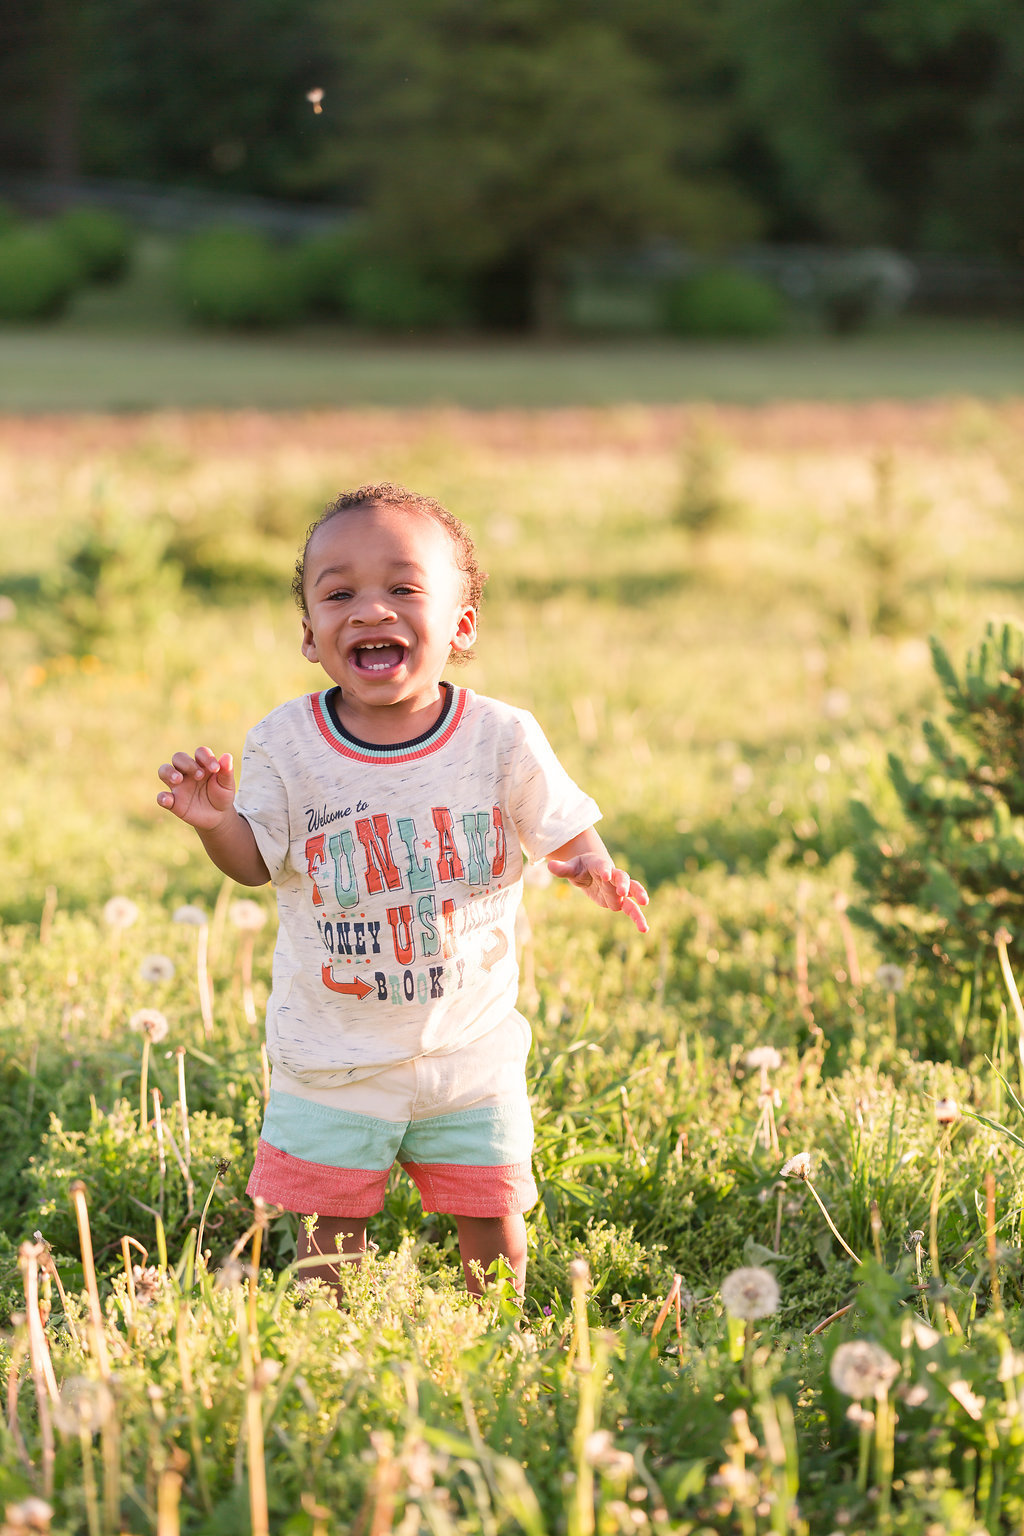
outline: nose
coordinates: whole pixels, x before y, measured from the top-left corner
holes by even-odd
[[[348,616],[351,623],[358,625],[372,625],[396,620],[397,614],[394,607],[386,595],[377,595],[366,593],[359,596],[351,605]]]

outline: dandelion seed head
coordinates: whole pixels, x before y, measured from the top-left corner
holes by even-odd
[[[207,925],[208,921],[207,915],[202,908],[194,904],[184,904],[176,909],[172,915],[172,921],[188,926],[203,927]]]
[[[894,963],[884,963],[877,968],[874,979],[877,985],[887,992],[892,993],[900,993],[904,990],[906,977],[904,968]]]
[[[871,1428],[875,1420],[875,1414],[870,1410],[864,1409],[859,1402],[852,1402],[846,1410],[846,1419],[858,1427]]]
[[[935,1119],[939,1125],[950,1125],[960,1118],[960,1110],[957,1100],[951,1097],[945,1097],[936,1101],[934,1108]]]
[[[633,1475],[635,1468],[635,1460],[631,1453],[615,1446],[611,1432],[605,1428],[594,1432],[587,1437],[584,1444],[584,1456],[588,1462],[609,1477],[626,1479]]]
[[[130,899],[125,897],[116,896],[109,899],[103,907],[103,919],[108,926],[116,930],[126,929],[134,924],[139,916],[139,909],[136,903]]]
[[[151,983],[160,983],[170,981],[175,975],[175,963],[168,957],[159,953],[145,956],[139,967],[139,974],[142,980]]]
[[[994,936],[994,941],[997,946],[1005,947],[1009,945],[1013,942],[1013,937],[1009,929],[1002,925],[996,932]]]
[[[112,1394],[103,1382],[76,1375],[65,1381],[61,1388],[59,1398],[54,1407],[54,1419],[59,1429],[65,1434],[95,1434],[108,1420],[113,1412],[114,1404]]]
[[[928,1350],[932,1348],[939,1342],[940,1336],[936,1330],[915,1315],[912,1320],[912,1326],[914,1339],[918,1347],[922,1350]]]
[[[266,924],[267,916],[265,909],[258,902],[247,899],[241,899],[231,903],[229,910],[229,918],[233,925],[238,929],[244,932],[254,932],[259,930]]]
[[[780,1177],[797,1179],[806,1181],[810,1178],[812,1170],[811,1155],[808,1151],[803,1151],[788,1159],[780,1169]]]
[[[34,1496],[30,1496],[19,1503],[7,1505],[5,1511],[6,1526],[14,1530],[25,1530],[43,1532],[48,1531],[54,1514],[53,1507],[44,1500]]]
[[[257,1390],[262,1390],[269,1385],[280,1375],[282,1368],[280,1361],[272,1359],[264,1359],[256,1366],[253,1376],[253,1383]]]
[[[764,1045],[752,1049],[746,1053],[745,1062],[748,1069],[752,1071],[761,1069],[767,1072],[777,1070],[782,1064],[782,1055],[774,1046]]]
[[[132,1274],[137,1304],[144,1306],[148,1305],[154,1301],[159,1293],[162,1283],[161,1272],[157,1266],[142,1266],[135,1264],[132,1269]]]
[[[724,1278],[720,1288],[723,1305],[730,1314],[744,1320],[751,1321],[776,1313],[780,1303],[780,1292],[777,1280],[772,1272],[760,1267],[751,1266],[736,1269]]]
[[[573,1285],[579,1284],[589,1285],[591,1276],[588,1262],[583,1257],[577,1257],[569,1262],[567,1273],[570,1281]]]
[[[154,1045],[163,1041],[169,1033],[169,1024],[165,1015],[157,1009],[144,1008],[136,1011],[128,1018],[129,1029],[137,1033],[144,1033]]]
[[[830,1367],[830,1374],[833,1384],[845,1395],[858,1401],[885,1393],[900,1370],[897,1363],[882,1346],[864,1338],[840,1344],[833,1355]]]

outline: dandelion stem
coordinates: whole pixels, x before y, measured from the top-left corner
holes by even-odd
[[[139,1122],[140,1132],[145,1132],[148,1128],[149,1121],[148,1114],[148,1072],[151,1043],[149,1035],[145,1033],[143,1038],[140,1080],[140,1105]]]
[[[42,1449],[44,1497],[49,1499],[53,1489],[55,1453],[50,1404],[58,1399],[58,1390],[40,1313],[38,1287],[40,1244],[23,1243],[19,1251],[19,1261],[23,1276],[32,1378],[37,1402]]]
[[[1003,1312],[998,1271],[998,1253],[996,1239],[995,1208],[995,1180],[992,1170],[988,1170],[985,1175],[986,1217],[986,1249],[990,1272],[990,1284],[993,1314],[997,1322],[1001,1325],[1003,1321]]]
[[[682,1276],[676,1272],[673,1277],[668,1293],[652,1328],[651,1339],[653,1345],[674,1303],[678,1302],[682,1281]]]
[[[177,1064],[178,1088],[178,1099],[181,1123],[183,1151],[186,1168],[190,1168],[191,1158],[190,1136],[185,1081],[185,1049],[182,1045],[176,1048]]]
[[[824,1203],[818,1194],[810,1178],[806,1178],[805,1182],[812,1195],[822,1212],[830,1229],[844,1250],[853,1261],[859,1265],[861,1261],[842,1236],[832,1219]]]
[[[110,1366],[103,1329],[103,1320],[94,1261],[85,1184],[78,1179],[69,1187],[75,1211],[89,1305],[90,1331],[90,1349],[98,1363],[101,1375],[106,1382],[110,1376]]]

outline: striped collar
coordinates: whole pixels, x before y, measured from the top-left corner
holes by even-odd
[[[398,763],[416,760],[430,755],[448,743],[461,721],[467,700],[467,690],[443,681],[441,686],[445,691],[445,702],[438,720],[430,730],[410,741],[388,744],[367,743],[351,735],[336,723],[328,699],[334,688],[307,696],[314,723],[321,737],[339,754],[351,760],[366,763]]]

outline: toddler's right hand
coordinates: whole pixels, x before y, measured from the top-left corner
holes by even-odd
[[[161,765],[157,775],[168,788],[157,796],[157,803],[196,829],[208,830],[216,827],[233,807],[235,791],[232,756],[228,752],[219,757],[208,747],[199,747],[193,758],[184,752],[175,752],[170,763]]]

